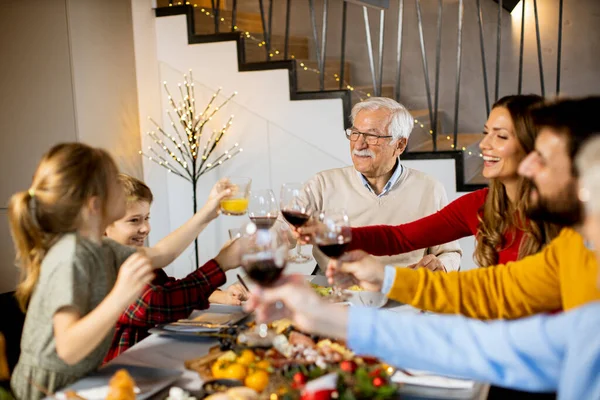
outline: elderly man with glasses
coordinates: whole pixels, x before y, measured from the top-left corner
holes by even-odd
[[[353,166],[320,172],[307,183],[310,204],[309,208],[315,210],[346,209],[352,226],[360,226],[382,224],[395,225],[413,221],[437,212],[448,203],[446,192],[441,183],[433,178],[421,172],[402,165],[399,157],[404,151],[414,124],[412,116],[401,104],[389,98],[373,97],[357,104],[352,109],[351,118],[353,126],[345,132],[349,142]],[[457,241],[442,245],[389,257],[379,257],[383,262],[394,265],[423,266],[435,271],[454,271],[459,269],[461,252]],[[328,261],[327,257],[314,246],[313,253],[320,267],[324,270]]]

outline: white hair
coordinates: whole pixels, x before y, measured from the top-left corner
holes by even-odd
[[[389,110],[390,115],[387,134],[393,136],[391,144],[400,139],[404,138],[408,140],[414,125],[414,119],[408,110],[402,105],[393,99],[382,97],[371,97],[358,103],[352,108],[351,115],[351,123],[353,124],[356,117],[360,111],[365,110],[374,111],[380,109],[384,109]]]
[[[576,157],[575,162],[579,177],[580,190],[579,195],[580,199],[586,204],[586,209],[595,213],[600,212],[600,136],[596,135],[586,143],[584,145]]]

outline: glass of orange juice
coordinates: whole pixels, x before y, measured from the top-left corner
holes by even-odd
[[[220,201],[220,208],[223,214],[227,215],[238,216],[246,214],[248,208],[250,187],[251,187],[251,179],[246,177],[229,177],[228,179],[232,187],[232,194]]]

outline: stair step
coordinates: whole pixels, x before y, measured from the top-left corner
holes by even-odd
[[[309,39],[306,37],[290,36],[288,40],[288,49],[289,53],[288,57],[294,56],[293,59],[307,59],[310,57],[309,48]],[[266,48],[254,40],[246,38],[245,42],[246,60],[248,62],[262,62],[266,61]],[[269,57],[270,61],[284,60],[285,36],[283,35],[272,35],[271,40],[271,53],[274,57]],[[250,33],[252,37],[261,40],[263,39],[263,33]]]
[[[318,65],[316,61],[308,60],[300,60],[296,60],[297,79],[298,91],[316,91],[320,90],[320,74],[314,71],[318,71]],[[326,59],[325,64],[325,90],[339,90],[339,81],[336,80],[340,72],[340,59]],[[344,71],[344,80],[346,81],[351,79],[351,71],[349,62],[345,62]]]
[[[382,90],[381,97],[394,98],[394,84],[382,84]],[[372,85],[363,85],[359,86],[354,86],[354,91],[361,92],[366,94],[370,94],[370,96],[374,96],[374,91]],[[361,99],[356,96],[357,103]],[[365,98],[365,94],[361,97]]]

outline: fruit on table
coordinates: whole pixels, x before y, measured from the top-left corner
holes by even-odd
[[[355,372],[357,368],[357,364],[353,361],[349,360],[345,360],[340,363],[340,369],[345,372],[352,373],[354,373]]]
[[[320,390],[315,392],[303,393],[300,399],[301,400],[331,400],[334,390]]]
[[[214,378],[217,379],[225,378],[225,371],[231,362],[224,359],[219,359],[213,364],[211,368],[211,372]]]
[[[237,358],[235,361],[240,364],[247,366],[255,362],[256,358],[256,356],[252,350],[246,349],[242,351],[242,352]]]
[[[244,380],[247,374],[247,369],[244,365],[236,363],[232,363],[224,369],[222,378],[232,379],[236,379],[241,381],[245,381]]]
[[[384,385],[385,384],[385,380],[382,378],[378,376],[374,378],[372,382],[374,387],[380,387]]]
[[[244,385],[258,392],[262,392],[267,386],[269,382],[269,375],[266,371],[262,370],[257,370],[247,375],[244,381]]]
[[[259,369],[268,370],[271,366],[269,361],[267,360],[261,360],[255,364],[255,367]]]
[[[293,381],[295,385],[301,386],[307,383],[307,376],[300,372],[298,372],[293,375]]]

